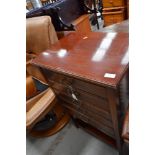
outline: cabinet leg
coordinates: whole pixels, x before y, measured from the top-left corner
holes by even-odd
[[[124,143],[122,147],[122,154],[119,155],[129,155],[129,145],[130,144]]]
[[[80,126],[77,120],[73,118],[74,126],[75,124],[76,128],[79,128]]]

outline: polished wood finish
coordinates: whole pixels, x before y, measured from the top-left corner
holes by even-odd
[[[57,31],[56,34],[57,32],[57,36],[59,40],[64,37],[70,33],[74,33],[76,31]]]
[[[74,33],[72,33],[67,36],[59,41],[55,44],[51,46],[51,48],[43,52],[35,59],[31,62],[35,65],[43,67],[65,75],[70,75],[70,76],[88,81],[108,87],[116,88],[118,85],[122,77],[128,68],[128,33],[105,33],[97,32],[95,33],[90,33],[87,35],[81,35]],[[116,78],[110,78],[104,77],[106,73],[116,74]],[[109,41],[110,45],[106,45],[107,41]],[[105,49],[104,46],[108,46]]]
[[[79,119],[97,129],[95,130],[101,132],[108,136],[115,141],[120,152],[121,149],[120,129],[122,112],[121,110],[122,104],[127,104],[120,101],[120,100],[123,95],[124,91],[119,89],[124,77],[127,81],[126,75],[128,71],[128,33],[118,33],[116,32],[112,33],[92,32],[87,34],[83,34],[71,33],[62,39],[47,50],[41,53],[37,58],[32,61],[32,64],[39,67],[47,80],[49,85],[54,91],[57,97],[60,102],[72,116],[75,119]],[[97,132],[93,134],[97,134]]]

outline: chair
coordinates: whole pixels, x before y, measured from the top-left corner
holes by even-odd
[[[65,31],[75,31],[79,33],[87,33],[91,32],[91,27],[89,21],[89,15],[88,15],[85,7],[84,6],[84,2],[80,0],[52,0],[52,3],[47,4],[44,6],[40,8],[35,9],[31,11],[26,14],[26,18],[41,16],[43,16],[47,15],[51,17],[52,21],[53,24],[57,32],[58,31],[60,32]]]
[[[31,129],[39,120],[45,116],[45,114],[50,111],[50,110],[55,104],[54,99],[55,101],[55,96],[53,92],[50,88],[48,88],[45,90],[41,92],[37,91],[37,89],[36,87],[33,79],[32,76],[28,76],[26,79],[26,97],[29,99],[26,102],[26,127],[27,129]],[[45,112],[46,110],[47,112]]]
[[[27,72],[34,77],[38,79],[44,83],[47,83],[45,79],[38,68],[35,67],[30,64],[31,59],[35,58],[39,53],[47,49],[53,44],[58,41],[58,38],[54,27],[52,23],[51,22],[51,18],[48,16],[43,16],[39,17],[35,17],[26,19],[26,50],[27,68]]]
[[[26,79],[26,95],[27,99],[26,104],[26,128],[30,135],[37,137],[44,137],[52,135],[56,133],[62,129],[69,121],[70,117],[64,110],[57,102],[54,92],[49,88],[47,87],[42,91],[37,90],[36,85],[32,76],[28,75]],[[49,114],[50,112],[50,116]],[[52,122],[51,120],[52,118]]]
[[[48,49],[50,46],[58,40],[55,30],[51,22],[51,18],[47,16],[44,16],[40,17],[30,18],[26,20],[26,73],[27,77],[26,78],[26,99],[27,97],[26,106],[26,126],[27,132],[33,136],[38,137],[43,137],[52,135],[59,131],[67,124],[70,119],[70,116],[65,111],[62,106],[58,103],[54,93],[51,88],[48,87],[46,80],[39,69],[34,66],[31,65],[31,60],[35,58],[38,54],[44,50]]]
[[[52,23],[51,22],[51,18],[48,16],[41,16],[39,17],[35,17],[26,19],[26,52],[29,53],[37,54],[48,48],[54,43],[58,40],[56,32],[54,27]]]

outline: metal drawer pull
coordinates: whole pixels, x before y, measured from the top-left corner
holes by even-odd
[[[78,101],[78,100],[75,94],[71,93],[73,94],[71,94],[73,99],[77,101]]]
[[[78,101],[78,99],[73,90],[72,86],[68,86],[69,90],[69,91],[71,95],[74,100]]]

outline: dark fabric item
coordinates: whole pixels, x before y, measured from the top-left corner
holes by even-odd
[[[47,130],[54,126],[57,121],[56,115],[53,113],[48,113],[46,116],[33,127],[33,132],[35,130],[36,131]]]
[[[30,100],[28,99],[32,98],[38,94],[39,94],[48,88],[49,86],[44,84],[38,80],[32,77],[33,80],[36,88],[36,93],[31,96],[27,97],[26,96],[26,100]]]
[[[46,85],[42,83],[38,80],[37,80],[34,78],[33,78],[35,85],[37,89],[37,91],[41,92],[48,88],[48,85]]]

